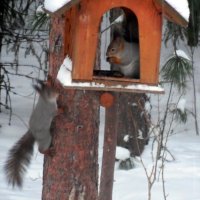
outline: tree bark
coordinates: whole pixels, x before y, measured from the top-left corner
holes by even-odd
[[[56,117],[52,125],[53,140],[52,145],[56,153],[53,158],[45,156],[44,162],[43,183],[42,199],[45,200],[96,200],[98,195],[98,142],[99,120],[99,93],[97,92],[69,89],[64,88],[58,84],[55,85],[59,91],[58,107],[64,111]],[[74,10],[72,9],[64,15],[52,17],[52,24],[50,36],[50,68],[49,72],[52,80],[56,84],[56,77],[59,69],[66,55],[72,56],[72,42],[75,23],[73,23],[75,19]]]
[[[53,147],[55,148],[56,154],[53,158],[45,157],[44,167],[43,188],[43,200],[58,200],[62,199],[79,200],[93,200],[97,199],[98,167],[98,135],[99,113],[99,103],[97,92],[89,92],[70,90],[63,90],[58,104],[64,109],[64,113],[57,117],[53,126],[52,131],[54,135],[53,142]]]

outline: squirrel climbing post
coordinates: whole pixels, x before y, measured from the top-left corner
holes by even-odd
[[[38,80],[38,84],[34,86],[35,90],[39,93],[39,98],[37,103],[31,115],[29,122],[29,128],[27,132],[22,136],[10,150],[4,168],[8,184],[10,184],[14,187],[17,186],[22,187],[23,182],[23,178],[28,166],[29,166],[33,152],[34,143],[36,142],[38,145],[38,149],[40,153],[51,156],[55,154],[53,147],[50,147],[52,139],[52,134],[51,136],[50,129],[51,123],[57,112],[57,98],[59,94],[55,89],[50,86],[46,85],[42,82]]]

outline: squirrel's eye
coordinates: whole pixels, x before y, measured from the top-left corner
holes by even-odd
[[[113,48],[110,50],[113,52],[116,50]]]

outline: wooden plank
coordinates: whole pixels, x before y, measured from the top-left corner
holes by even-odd
[[[160,53],[161,44],[162,28],[162,19],[157,10],[156,10],[152,1],[146,1],[146,4],[142,6],[142,8],[137,7],[139,27],[140,50],[140,77],[141,83],[151,84],[159,82],[158,81],[158,73],[159,69]]]
[[[97,16],[98,15],[94,14],[97,9],[96,8],[96,3],[94,3],[95,7],[89,8],[91,7],[88,7],[89,2],[85,1],[81,1],[80,8],[78,9],[78,13],[76,27],[75,39],[74,43],[73,60],[73,67],[72,76],[74,80],[92,80],[93,70],[94,65],[97,46],[98,38],[98,32],[100,17],[99,20]]]
[[[65,33],[64,38],[64,50],[65,56],[68,55],[73,61],[73,56],[74,42],[74,36],[76,28],[77,13],[77,9],[74,7],[69,10],[69,11],[65,13],[65,25],[64,29]]]

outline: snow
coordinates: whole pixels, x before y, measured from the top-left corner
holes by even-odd
[[[38,6],[36,10],[36,14],[45,13],[44,9],[42,8],[45,6],[41,5],[39,6]]]
[[[101,88],[103,90],[108,90],[112,91],[113,89],[122,88],[131,90],[148,91],[153,92],[155,91],[163,93],[164,91],[164,89],[160,86],[153,86],[142,84],[130,84],[126,86],[119,85],[111,86],[105,86],[107,85],[97,83],[93,81],[91,82],[73,82],[71,72],[72,74],[72,62],[68,55],[66,57],[61,65],[57,75],[57,78],[63,86],[68,87],[72,87],[76,88],[80,87],[84,87],[85,89],[90,88],[97,89]]]
[[[120,23],[124,21],[124,15],[123,14],[121,15],[115,19],[113,23],[110,24]]]
[[[143,134],[141,130],[139,130],[138,133],[138,137],[136,138],[140,139],[144,139]]]
[[[130,151],[128,149],[118,146],[116,148],[116,154],[115,158],[118,160],[122,160],[123,161],[129,158],[130,158]]]
[[[67,56],[64,60],[62,65],[61,66],[57,75],[57,79],[64,85],[68,85],[71,84],[72,77],[71,79],[72,62],[71,59]]]
[[[191,60],[187,54],[188,53],[186,53],[182,50],[179,49],[177,50],[176,51],[177,56],[187,59],[188,61],[192,61]]]
[[[188,1],[186,0],[164,0],[168,3],[178,12],[188,21],[189,21],[189,15],[190,11],[189,13]]]
[[[70,2],[72,0],[45,0],[44,3],[44,8],[49,11],[52,12],[54,12],[61,8],[66,4]]]
[[[128,142],[130,137],[129,135],[125,135],[123,139],[125,142]]]
[[[165,177],[166,191],[168,196],[168,200],[200,200],[200,193],[199,189],[200,185],[200,166],[198,163],[200,160],[199,156],[200,148],[198,144],[199,142],[199,137],[190,135],[192,134],[186,135],[189,133],[181,133],[183,134],[176,135],[171,138],[169,144],[169,148],[176,157],[176,161],[165,163]],[[148,198],[147,189],[148,187],[145,173],[140,164],[134,168],[128,171],[122,170],[115,170],[115,176],[114,187],[113,200],[134,200],[132,199],[141,200],[147,200]],[[152,200],[160,200],[164,199],[162,193],[162,181],[157,179],[153,186],[152,193]],[[152,162],[150,153],[151,151],[152,139],[149,144],[145,149],[145,151],[142,156],[142,158],[145,162],[145,165],[149,171],[153,165]],[[190,149],[194,147],[194,150]],[[189,151],[192,150],[192,152]]]
[[[177,109],[179,109],[183,114],[185,111],[186,99],[185,98],[181,98],[178,103],[177,105]]]
[[[151,105],[149,101],[146,101],[145,104],[145,109],[147,113],[150,113],[152,105],[151,107]]]

